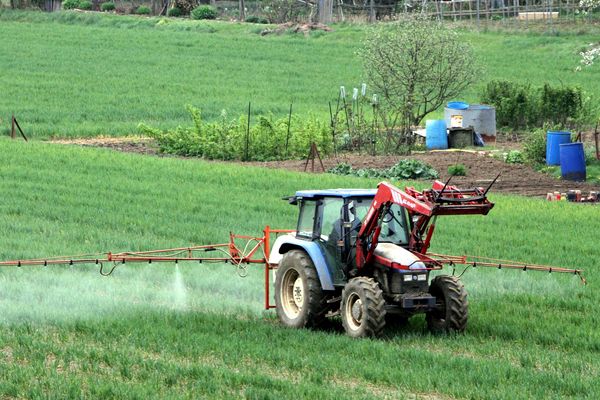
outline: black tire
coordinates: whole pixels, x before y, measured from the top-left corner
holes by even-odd
[[[428,329],[434,333],[462,332],[466,329],[468,317],[468,307],[467,292],[459,278],[454,276],[441,275],[434,278],[431,282],[429,292],[432,296],[436,297],[437,309],[428,312],[426,318]]]
[[[344,329],[349,336],[357,338],[362,337],[376,337],[380,335],[385,325],[385,301],[383,297],[383,293],[377,282],[371,278],[362,277],[358,277],[350,280],[343,289],[341,306],[340,310]]]
[[[327,302],[315,267],[309,255],[302,250],[289,250],[283,257],[277,270],[275,284],[275,299],[277,315],[284,326],[292,328],[315,327],[319,326],[324,322],[327,309]]]

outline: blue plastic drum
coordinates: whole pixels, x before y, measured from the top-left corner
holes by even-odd
[[[561,175],[563,179],[574,181],[586,181],[586,169],[584,148],[581,142],[576,143],[560,144]]]
[[[571,139],[571,135],[570,132],[556,131],[547,131],[546,156],[546,165],[561,165],[559,147],[561,144],[570,143]]]
[[[445,120],[426,120],[426,146],[428,150],[439,149],[448,149],[448,138],[446,124]]]

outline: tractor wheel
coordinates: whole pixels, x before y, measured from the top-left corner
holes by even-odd
[[[468,306],[467,293],[462,283],[459,278],[454,276],[441,275],[434,278],[430,283],[429,293],[436,298],[437,309],[428,312],[426,317],[428,328],[432,333],[459,332],[463,332],[466,328],[468,316]]]
[[[275,299],[277,315],[284,326],[293,328],[316,327],[324,321],[327,310],[326,296],[324,295],[316,269],[309,255],[301,250],[292,250],[283,255],[276,274],[275,287]]]
[[[350,280],[346,285],[342,293],[341,310],[342,323],[347,334],[352,337],[375,337],[380,335],[385,325],[385,301],[383,297],[383,293],[377,282],[371,278],[362,277],[358,277]]]

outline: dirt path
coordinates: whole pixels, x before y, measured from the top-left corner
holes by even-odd
[[[502,174],[494,186],[494,191],[528,196],[545,196],[549,192],[557,191],[562,192],[578,189],[585,193],[592,191],[600,191],[600,185],[594,185],[590,183],[581,183],[559,180],[547,174],[540,173],[525,165],[509,164],[491,156],[490,152],[458,151],[448,150],[414,154],[410,157],[400,156],[386,156],[346,155],[324,159],[323,162],[326,170],[333,167],[342,162],[348,163],[355,168],[388,168],[404,158],[415,158],[432,165],[440,174],[442,181],[448,178],[447,170],[450,165],[461,163],[467,167],[467,177],[454,177],[453,182],[460,186],[486,186],[498,173]],[[60,140],[55,143],[108,148],[125,152],[132,152],[149,155],[162,156],[157,150],[152,140],[147,138],[104,138]],[[289,160],[287,161],[255,162],[242,163],[245,165],[251,165],[271,168],[304,171],[305,160]],[[314,169],[321,170],[317,162]]]

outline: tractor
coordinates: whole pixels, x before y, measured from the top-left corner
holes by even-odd
[[[271,250],[269,263],[277,266],[275,273],[275,300],[277,316],[284,326],[296,328],[320,326],[329,317],[340,316],[345,330],[350,337],[374,337],[381,334],[387,320],[406,321],[415,314],[426,313],[427,328],[433,332],[463,332],[467,326],[468,312],[467,292],[457,276],[439,275],[431,278],[431,271],[441,269],[441,263],[426,255],[435,226],[437,215],[478,214],[486,215],[493,206],[486,198],[488,189],[461,190],[438,181],[430,189],[420,192],[412,188],[402,191],[387,182],[380,183],[377,190],[340,189],[330,190],[299,191],[287,199],[290,204],[300,206],[296,231],[278,237]]]

